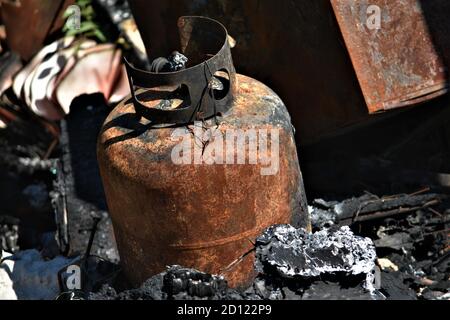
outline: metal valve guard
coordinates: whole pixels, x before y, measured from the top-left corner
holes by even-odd
[[[135,68],[125,59],[132,100],[135,108],[136,114],[149,120],[154,124],[188,124],[197,120],[206,119],[229,110],[232,104],[236,86],[236,74],[232,59],[227,30],[222,24],[215,20],[204,17],[185,16],[179,18],[178,23],[182,53],[197,64],[176,72],[155,73]],[[139,100],[139,96],[136,92],[135,87],[148,89],[160,87],[180,87],[186,85],[189,92],[190,100],[189,106],[166,110],[149,107]],[[217,100],[210,82],[217,71],[223,71],[227,73],[229,78],[229,85],[223,88],[229,91]]]

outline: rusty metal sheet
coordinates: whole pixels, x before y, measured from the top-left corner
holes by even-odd
[[[55,31],[63,25],[62,14],[67,7],[75,2],[74,0],[55,0],[51,1],[31,0],[19,0],[15,1],[1,1],[1,18],[6,28],[7,42],[10,49],[16,52],[25,60],[29,60],[43,45],[47,36]]]
[[[331,0],[332,5],[370,113],[378,112],[411,105],[427,101],[447,92],[448,84],[445,64],[435,42],[435,35],[431,33],[429,26],[430,15],[425,13],[423,9],[423,1],[415,0],[372,0],[368,1],[342,0]],[[431,8],[434,15],[439,13],[439,1],[432,0],[434,7]]]

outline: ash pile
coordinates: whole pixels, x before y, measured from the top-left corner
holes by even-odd
[[[268,299],[273,300],[330,299],[383,299],[384,297],[376,288],[376,257],[375,246],[370,239],[357,236],[347,227],[328,229],[311,234],[302,229],[297,229],[289,225],[270,226],[256,241],[255,248],[256,259],[255,268],[259,275],[248,289],[230,289],[222,276],[206,274],[199,271],[176,266],[168,267],[167,271],[149,279],[139,289],[127,290],[118,293],[109,285],[103,286],[98,292],[89,294],[89,299],[100,300],[154,299],[159,300],[173,299],[180,300],[263,300]]]

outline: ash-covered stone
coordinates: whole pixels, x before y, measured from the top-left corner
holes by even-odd
[[[409,233],[405,232],[398,232],[390,235],[385,233],[385,229],[380,227],[379,231],[377,233],[378,239],[374,241],[376,247],[381,248],[391,248],[395,250],[400,250],[403,248],[412,249],[413,245],[413,242]]]
[[[320,230],[324,228],[328,228],[339,223],[339,217],[338,213],[335,209],[339,204],[338,202],[334,201],[329,202],[322,199],[314,199],[311,206],[308,206],[308,211],[311,217],[311,224],[314,230]]]
[[[261,273],[273,273],[284,278],[293,278],[297,277],[310,278],[337,273],[344,273],[350,275],[366,275],[365,287],[370,291],[374,290],[373,285],[376,254],[372,240],[354,235],[348,226],[337,229],[327,229],[311,234],[302,229],[297,229],[289,225],[279,225],[268,228],[256,241],[256,269]]]
[[[164,276],[164,290],[169,296],[176,297],[180,295],[183,297],[187,295],[190,296],[194,296],[202,298],[208,297],[212,297],[218,293],[224,293],[228,288],[227,283],[223,276],[210,275],[199,271],[181,267],[179,266],[171,266]]]
[[[339,221],[338,215],[333,211],[331,210],[324,210],[319,208],[311,207],[313,206],[308,206],[308,211],[311,217],[311,223],[314,230],[319,230],[324,228],[328,228],[332,226],[337,224]]]
[[[194,269],[184,268],[176,265],[168,267],[167,271],[152,277],[143,283],[140,288],[124,291],[117,294],[115,290],[108,285],[104,286],[97,292],[89,295],[89,300],[225,300],[237,300],[243,299],[242,295],[236,291],[229,288],[225,279],[221,276],[204,273]]]
[[[163,290],[163,281],[165,272],[154,276],[145,281],[139,288],[127,290],[118,293],[115,289],[108,284],[103,285],[98,291],[89,293],[88,296],[88,300],[168,300],[168,295]]]

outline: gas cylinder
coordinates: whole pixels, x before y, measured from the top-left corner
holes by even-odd
[[[181,17],[178,22],[182,54],[189,60],[182,70],[163,72],[148,72],[126,63],[131,94],[114,108],[105,121],[98,139],[98,161],[124,274],[132,284],[137,286],[150,277],[165,270],[168,265],[178,265],[224,276],[232,287],[246,286],[254,276],[254,240],[266,227],[276,224],[293,223],[307,228],[309,222],[305,202],[303,185],[290,117],[281,99],[269,88],[257,80],[235,73],[227,30],[217,21],[204,17]]]

